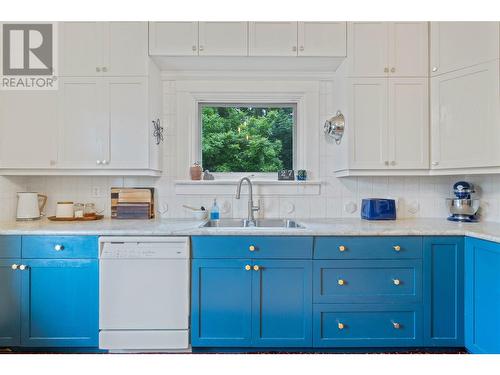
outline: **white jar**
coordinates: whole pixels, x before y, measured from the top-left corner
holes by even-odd
[[[57,202],[56,211],[56,217],[59,218],[73,218],[74,216],[74,212],[73,208],[74,206],[73,202]]]

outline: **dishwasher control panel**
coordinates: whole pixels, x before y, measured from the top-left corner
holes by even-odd
[[[185,259],[189,258],[189,237],[101,237],[99,240],[99,257],[102,259]]]

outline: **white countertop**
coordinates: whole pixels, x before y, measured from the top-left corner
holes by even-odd
[[[145,235],[183,235],[187,236],[204,235],[262,235],[355,236],[414,235],[464,235],[492,241],[500,243],[500,223],[489,222],[475,223],[457,223],[441,219],[432,218],[428,219],[404,219],[393,221],[369,221],[358,219],[296,219],[307,228],[299,229],[271,228],[199,228],[204,222],[187,219],[169,219],[145,221],[141,220],[115,220],[107,219],[90,222],[52,222],[45,219],[31,222],[18,222],[14,221],[0,222],[0,235]]]

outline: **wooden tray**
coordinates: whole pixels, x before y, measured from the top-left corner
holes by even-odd
[[[56,216],[52,216],[48,217],[48,220],[53,221],[94,221],[103,219],[104,216],[102,215],[96,215],[93,217],[88,217],[74,218],[76,217],[70,218],[57,218]]]

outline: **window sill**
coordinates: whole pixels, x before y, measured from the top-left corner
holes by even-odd
[[[301,195],[320,195],[321,181],[317,180],[301,181],[284,181],[261,179],[256,179],[252,181],[254,195],[262,195],[271,196],[276,195],[280,196]],[[179,180],[175,181],[175,193],[178,195],[231,195],[235,193],[239,180],[235,179],[222,179],[218,180],[203,180],[199,181],[187,180]],[[244,183],[242,189],[242,194],[247,194],[248,190],[248,185]]]

